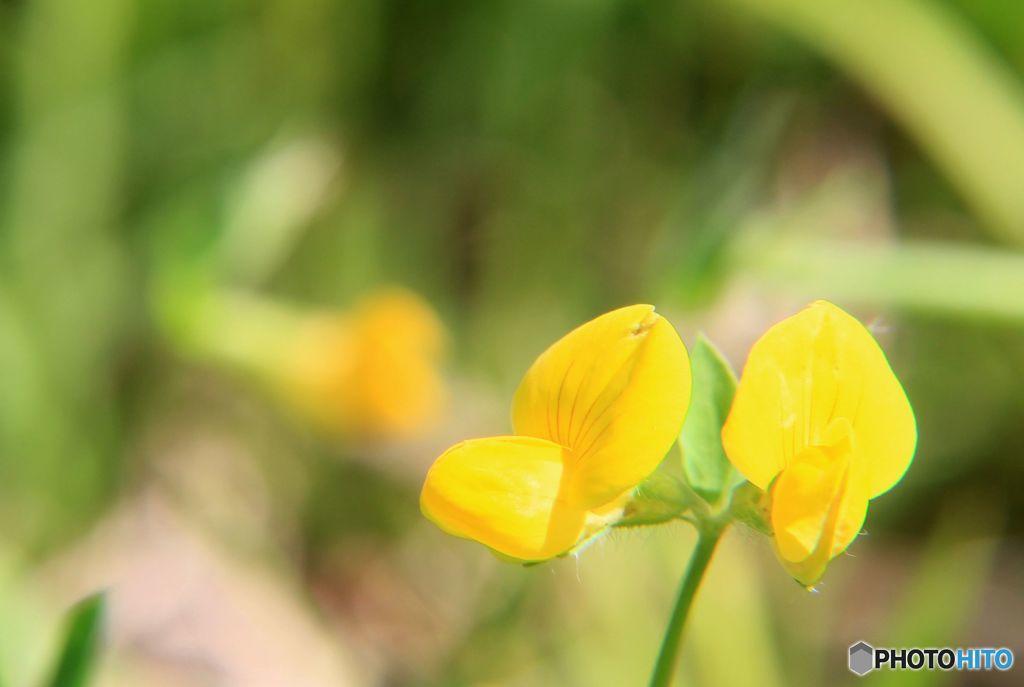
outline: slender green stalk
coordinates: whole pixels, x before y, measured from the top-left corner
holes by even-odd
[[[650,687],[667,687],[672,683],[684,628],[692,603],[724,529],[724,525],[716,524],[710,525],[706,524],[699,529],[700,534],[695,548],[683,577],[676,602],[662,642],[658,657],[650,683]]]

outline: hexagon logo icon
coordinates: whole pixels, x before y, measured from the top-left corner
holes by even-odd
[[[873,661],[874,648],[865,642],[859,641],[849,647],[849,651],[848,666],[850,671],[859,676],[863,676],[874,669],[874,659]]]

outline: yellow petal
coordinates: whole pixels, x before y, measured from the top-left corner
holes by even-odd
[[[686,350],[674,328],[648,305],[633,305],[607,313],[575,329],[545,351],[526,374],[513,400],[513,423],[516,433],[543,438],[570,448],[574,457],[571,502],[584,508],[595,508],[611,501],[640,482],[654,470],[676,440],[684,420],[690,396],[690,369]]]
[[[829,561],[848,547],[859,532],[865,517],[868,503],[867,480],[850,465],[849,456],[838,456],[831,451],[808,447],[778,476],[772,488],[772,523],[777,554],[791,575],[807,587],[820,580]]]
[[[835,498],[829,503],[822,522],[820,538],[814,542],[813,547],[803,558],[790,558],[791,551],[785,551],[780,544],[785,538],[775,537],[776,551],[781,562],[790,575],[804,586],[810,588],[822,577],[831,558],[831,551],[833,546],[834,526],[840,510],[840,499]],[[833,486],[838,492],[845,487],[848,471],[844,466]],[[782,473],[780,480],[787,474],[788,470]]]
[[[773,327],[752,347],[721,437],[732,464],[750,481],[765,490],[774,477],[808,446],[825,446],[835,440],[830,435],[836,419],[843,418],[849,425],[853,445],[851,462],[864,470],[872,497],[886,491],[902,477],[912,458],[916,442],[916,428],[910,404],[883,353],[869,332],[854,318],[830,303],[821,300]]]
[[[430,467],[421,496],[421,508],[425,516],[452,535],[475,540],[506,556],[527,561],[545,560],[569,550],[580,536],[584,525],[585,511],[568,506],[565,499],[567,450],[556,444],[539,438],[506,436],[465,441],[450,448]]]

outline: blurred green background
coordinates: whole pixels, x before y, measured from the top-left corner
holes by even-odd
[[[817,298],[830,298],[871,324],[916,409],[920,438],[916,460],[900,486],[871,506],[866,531],[811,595],[790,581],[761,537],[734,530],[714,562],[689,629],[680,673],[685,685],[850,684],[845,648],[856,640],[903,646],[1024,646],[1024,4],[1014,0],[518,0],[418,4],[376,0],[6,0],[0,14],[0,683],[31,684],[46,670],[61,612],[97,587],[110,589],[110,630],[99,685],[640,685],[646,681],[693,536],[685,526],[613,533],[579,557],[527,569],[499,562],[479,545],[444,536],[418,514],[418,491],[429,462],[456,439],[506,432],[510,394],[535,355],[572,326],[623,303],[654,302],[690,344],[704,330],[740,369],[749,346],[768,326]],[[437,421],[410,435],[330,431],[310,421],[264,383],[293,324],[312,312],[348,312],[364,295],[397,283],[431,303],[447,332],[446,401]],[[1012,684],[1014,675],[924,673],[873,678],[925,684]],[[243,293],[263,304],[237,322],[206,307],[222,293]]]

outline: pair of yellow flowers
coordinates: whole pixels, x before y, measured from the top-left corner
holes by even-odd
[[[449,534],[479,541],[505,557],[538,562],[565,553],[595,533],[615,523],[637,488],[657,467],[679,437],[691,396],[691,370],[687,351],[674,328],[648,305],[633,305],[604,314],[569,333],[540,356],[527,373],[515,395],[512,412],[514,435],[468,440],[451,447],[430,467],[420,499],[424,514]],[[907,470],[916,445],[916,427],[909,402],[874,338],[856,319],[830,303],[819,301],[771,328],[752,348],[721,433],[722,447],[735,468],[770,499],[769,512],[776,553],[791,575],[806,586],[817,582],[830,559],[846,549],[862,528],[869,500],[891,488]]]

